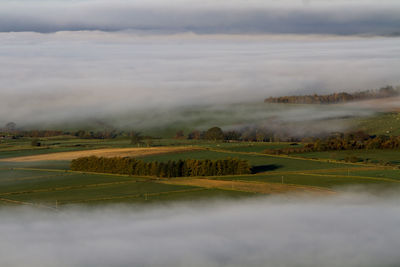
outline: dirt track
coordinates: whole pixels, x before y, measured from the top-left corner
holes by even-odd
[[[150,147],[148,148],[112,148],[91,150],[77,151],[63,152],[44,154],[38,155],[17,157],[1,159],[0,161],[7,162],[31,162],[38,161],[61,160],[71,160],[76,158],[88,156],[111,157],[138,157],[143,156],[160,154],[173,153],[185,152],[190,151],[201,150],[201,148],[193,147]]]
[[[174,178],[169,180],[159,181],[162,183],[178,185],[182,185],[197,186],[207,188],[211,188],[228,189],[232,190],[249,192],[266,194],[287,193],[311,193],[324,195],[327,194],[334,194],[335,192],[329,189],[310,186],[291,185],[285,184],[274,183],[270,183],[247,181],[234,181],[214,180],[202,178]]]

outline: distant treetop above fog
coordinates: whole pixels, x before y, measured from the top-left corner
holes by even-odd
[[[349,102],[390,97],[397,96],[400,94],[400,86],[395,88],[392,86],[388,86],[378,89],[374,90],[370,90],[352,93],[343,92],[323,95],[313,94],[315,95],[302,95],[292,96],[270,97],[265,99],[264,102],[267,103],[278,103],[301,104],[332,104]]]

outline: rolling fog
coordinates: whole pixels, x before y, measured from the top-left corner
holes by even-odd
[[[0,126],[12,120],[22,127],[34,128],[88,120],[104,120],[116,127],[135,128],[148,128],[167,125],[191,115],[181,111],[190,107],[206,111],[224,109],[228,112],[238,103],[262,103],[265,97],[291,94],[324,93],[373,89],[389,84],[400,85],[400,38],[340,36],[266,35],[198,35],[185,33],[173,35],[143,35],[127,32],[61,32],[45,34],[24,32],[20,33],[0,33],[1,44],[0,49],[0,115]],[[275,112],[265,103],[264,108],[259,106],[256,114],[251,109],[241,108],[244,113],[232,112],[238,116],[233,125],[259,121],[260,114],[266,119],[278,115],[282,121],[295,120],[300,113],[304,118],[315,117],[315,107],[303,107],[298,111],[290,109],[286,112]],[[340,108],[338,116],[350,116],[355,113],[369,114],[377,109],[374,105],[367,107],[353,105]],[[319,112],[318,117],[332,117],[331,107]],[[205,119],[211,121],[221,115],[209,113]],[[239,121],[241,116],[247,119],[243,122]],[[342,124],[336,128],[346,128]]]
[[[225,129],[260,124],[276,127],[286,127],[296,133],[346,130],[350,126],[334,119],[355,116],[368,116],[389,107],[400,107],[398,98],[388,101],[355,103],[333,106],[279,107],[263,103],[264,98],[272,96],[366,90],[389,85],[400,86],[400,3],[396,0],[352,0],[346,1],[298,0],[205,0],[142,1],[130,0],[1,0],[0,5],[0,127],[13,120],[21,128],[73,127],[77,122],[87,126],[88,121],[99,121],[101,125],[139,130],[187,124],[199,129],[219,125]],[[383,192],[384,197],[375,197],[362,189],[357,193],[342,193],[333,197],[311,198],[295,196],[256,198],[241,201],[219,200],[137,206],[70,207],[58,212],[20,207],[0,207],[0,266],[66,267],[75,266],[207,266],[263,266],[280,267],[303,266],[398,266],[400,261],[400,199],[397,192]]]
[[[373,1],[369,0],[334,1],[316,0],[270,0],[172,1],[154,0],[146,1],[124,0],[2,0],[0,6],[0,126],[12,120],[24,128],[42,128],[54,126],[71,125],[77,122],[98,121],[117,127],[140,130],[172,124],[188,116],[181,110],[194,106],[199,110],[218,110],[222,105],[233,106],[238,103],[261,103],[264,98],[277,95],[326,93],[374,89],[388,85],[400,85],[400,40],[399,36],[400,16],[400,3],[394,0]],[[272,116],[268,108],[254,114],[245,111],[227,128],[240,124],[254,123],[260,116],[268,119]],[[295,120],[297,113],[315,115],[314,109],[282,113],[279,121]],[[216,112],[205,118],[197,117],[193,120],[220,120]],[[343,107],[342,113],[354,114],[354,107]],[[364,114],[374,112],[375,108],[368,107],[359,112]],[[332,113],[320,113],[323,119],[332,117]],[[339,125],[335,128],[346,128],[346,125]]]
[[[166,204],[162,206],[148,205],[144,207],[126,206],[112,206],[92,208],[70,208],[59,212],[18,208],[0,208],[0,266],[31,266],[36,267],[61,266],[247,266],[397,266],[400,261],[398,250],[400,243],[400,210],[398,193],[386,193],[386,198],[372,196],[366,193],[343,193],[334,197],[323,197],[319,199],[311,199],[304,197],[274,197],[235,201],[218,201]]]

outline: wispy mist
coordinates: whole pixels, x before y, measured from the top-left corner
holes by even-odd
[[[143,208],[124,206],[113,206],[88,210],[84,208],[67,209],[58,213],[25,209],[12,209],[1,208],[0,213],[0,265],[5,266],[134,266],[397,266],[400,261],[398,250],[400,243],[400,209],[398,197],[376,198],[366,194],[354,194],[348,193],[340,196],[310,200],[299,198],[269,198],[244,201],[201,203],[172,204],[163,206],[147,206]]]

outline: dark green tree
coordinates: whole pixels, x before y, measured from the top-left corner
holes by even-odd
[[[205,139],[213,141],[220,141],[224,139],[224,134],[221,128],[217,127],[213,127],[209,129],[208,129],[205,134]]]

